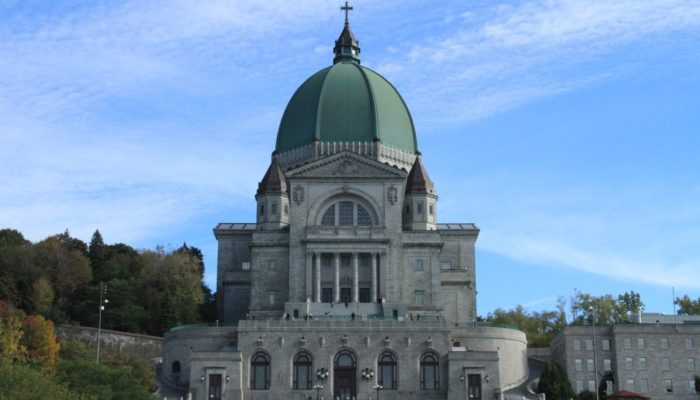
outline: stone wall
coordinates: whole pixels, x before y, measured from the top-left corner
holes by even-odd
[[[102,329],[100,334],[101,352],[112,354],[121,354],[140,357],[149,360],[161,357],[162,338],[153,336]],[[82,341],[97,347],[98,329],[90,327],[66,325],[59,325],[55,328],[57,336],[65,335],[70,338]]]

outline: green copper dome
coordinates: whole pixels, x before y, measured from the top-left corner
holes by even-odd
[[[277,137],[276,150],[280,153],[306,145],[316,140],[323,142],[368,142],[379,141],[383,144],[414,154],[417,148],[415,131],[409,110],[398,92],[387,80],[377,73],[360,65],[358,57],[346,57],[338,56],[335,64],[316,73],[306,80],[297,90],[287,106],[281,121]]]

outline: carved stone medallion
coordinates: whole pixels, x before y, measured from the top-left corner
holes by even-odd
[[[358,171],[357,168],[351,161],[347,160],[343,160],[335,169],[333,172],[334,175],[356,175]]]
[[[396,203],[398,200],[398,189],[393,185],[392,185],[388,187],[387,192],[387,199],[392,205]]]
[[[297,185],[296,185],[293,190],[293,198],[297,205],[300,205],[304,200],[304,190],[303,186]]]

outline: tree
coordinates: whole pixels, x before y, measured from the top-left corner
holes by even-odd
[[[568,400],[576,396],[572,388],[565,370],[558,363],[549,363],[544,366],[543,372],[540,377],[538,387],[538,393],[545,393],[547,400]]]
[[[146,322],[147,333],[160,335],[165,331],[175,325],[200,321],[201,317],[199,307],[203,302],[202,284],[203,275],[198,259],[189,254],[178,252],[166,253],[161,247],[154,251],[143,251],[142,260],[144,264],[141,276],[141,280],[144,285],[142,295],[144,301],[143,305],[150,315]]]
[[[52,310],[55,294],[52,286],[49,280],[44,277],[39,277],[32,285],[29,299],[35,313],[48,316]]]
[[[692,300],[688,295],[684,295],[683,298],[679,297],[674,300],[674,304],[679,305],[678,311],[678,315],[700,315],[700,297],[696,300]]]
[[[106,256],[106,248],[101,234],[98,229],[94,231],[90,242],[88,252],[90,262],[93,272],[94,279],[99,282],[103,280],[104,267]]]
[[[38,364],[44,372],[54,373],[58,360],[60,346],[54,333],[54,325],[52,321],[46,319],[40,315],[31,315],[24,318],[23,324],[24,334],[22,340],[23,345],[26,347],[28,358]]]
[[[527,312],[522,305],[518,305],[515,309],[509,310],[498,309],[487,316],[487,321],[496,324],[507,324],[516,326],[525,333],[527,338],[529,347],[547,347],[552,339],[557,335],[566,324],[565,315],[562,310],[557,311]]]
[[[583,390],[585,391],[581,391],[578,395],[578,400],[597,400],[595,392],[594,392],[587,390]]]
[[[59,366],[59,379],[70,389],[81,394],[94,396],[99,399],[112,400],[156,400],[149,392],[149,387],[144,385],[132,372],[130,368],[116,368],[103,364],[98,364],[91,360],[89,361],[62,361]]]
[[[17,400],[33,400],[37,399],[48,400],[96,400],[96,397],[78,394],[70,390],[55,380],[53,376],[26,365],[6,363],[0,363],[0,399]]]
[[[11,305],[4,301],[0,301],[0,364],[17,362],[24,360],[26,353],[26,349],[21,342],[24,333],[22,329],[22,321],[21,316]]]
[[[598,297],[576,290],[574,295],[571,299],[571,309],[574,325],[580,325],[591,324],[593,320],[593,314],[595,311],[595,323],[599,325],[606,325],[618,323],[630,322],[637,313],[644,309],[644,305],[639,294],[632,291],[619,295],[616,300],[611,294],[606,294]]]
[[[695,391],[696,393],[700,393],[700,376],[696,375],[694,377],[694,383]]]

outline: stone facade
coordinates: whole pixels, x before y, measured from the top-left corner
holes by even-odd
[[[382,399],[502,399],[505,391],[522,385],[528,378],[525,334],[517,330],[476,326],[476,280],[475,243],[480,230],[472,223],[446,224],[437,222],[438,195],[417,150],[413,123],[404,102],[391,84],[374,72],[359,65],[359,49],[347,23],[336,46],[336,64],[314,75],[301,86],[286,109],[276,143],[285,145],[281,154],[276,151],[255,195],[256,223],[221,223],[213,230],[218,242],[217,299],[220,327],[183,327],[165,334],[162,368],[159,375],[162,393],[169,398],[186,397],[198,400],[251,399],[368,399],[379,388]],[[349,136],[347,141],[323,141],[326,137],[338,138],[339,131]],[[312,143],[298,143],[315,127]],[[382,137],[402,148],[385,146]]]
[[[595,379],[595,369],[601,377],[607,372],[612,373],[612,381],[608,382],[608,393],[620,390],[626,390],[646,395],[654,399],[698,399],[694,384],[694,375],[700,375],[700,324],[686,324],[680,319],[678,324],[638,323],[596,327],[596,337],[593,343],[593,326],[568,326],[553,341],[550,347],[554,359],[566,368],[572,386],[576,392],[595,389],[600,381]]]

